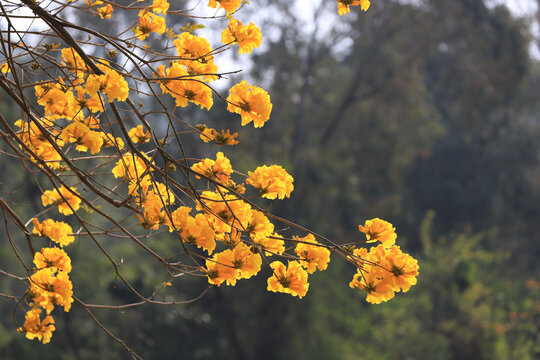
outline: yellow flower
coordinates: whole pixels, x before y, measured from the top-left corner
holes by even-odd
[[[126,152],[116,163],[112,170],[112,174],[113,174],[115,178],[121,178],[125,181],[128,181],[132,183],[136,183],[151,169],[147,167],[146,162],[137,155]],[[145,155],[147,162],[150,159]]]
[[[72,91],[67,91],[67,88],[62,79],[59,79],[58,83],[38,85],[34,86],[38,104],[44,107],[46,117],[51,120],[64,117],[65,118],[71,119],[76,115],[78,108],[74,95]]]
[[[352,288],[357,287],[367,292],[366,302],[367,301],[374,304],[378,304],[392,299],[395,295],[392,285],[384,275],[384,270],[375,266],[365,265],[366,269],[358,269],[352,280],[348,285]]]
[[[207,158],[195,164],[191,168],[192,170],[198,173],[217,180],[225,181],[229,180],[229,178],[233,171],[231,164],[228,158],[224,156],[223,152],[218,152],[216,155],[216,159],[215,161],[211,159]],[[195,177],[200,178],[199,175]]]
[[[26,338],[31,340],[36,338],[44,344],[49,343],[52,336],[52,332],[55,331],[54,320],[52,316],[48,315],[41,321],[40,316],[42,309],[35,308],[30,310],[26,313],[24,326],[18,329],[18,332],[25,334]]]
[[[58,248],[55,247],[51,248],[42,248],[40,252],[35,253],[33,262],[38,270],[46,268],[53,267],[68,273],[72,270],[71,261],[69,257],[65,251]]]
[[[82,115],[82,110],[86,109],[90,110],[90,112],[94,113],[99,112],[103,112],[104,110],[102,101],[97,93],[90,97],[91,98],[86,98],[86,92],[84,88],[80,87],[76,87],[77,98],[75,98],[75,102],[78,107],[77,113]],[[99,128],[99,120],[93,116],[89,116],[98,124],[94,124],[88,127],[95,128]]]
[[[135,126],[137,127],[131,129],[128,133],[128,134],[132,141],[136,144],[141,144],[149,142],[151,138],[150,132],[148,131],[145,132],[142,125]]]
[[[253,242],[262,248],[265,252],[265,256],[270,256],[274,254],[282,254],[285,250],[285,243],[279,235],[275,233],[267,237],[259,236],[255,236],[252,238]]]
[[[205,38],[197,36],[188,32],[182,32],[173,43],[175,45],[177,53],[181,59],[177,60],[178,63],[185,66],[190,75],[205,74],[202,79],[210,81],[217,79],[217,76],[209,75],[217,73],[218,69],[213,60],[213,50],[209,42]]]
[[[369,252],[363,248],[354,250],[353,254],[358,267],[357,271],[349,285],[352,288],[357,287],[364,290],[368,293],[366,300],[372,303],[380,303],[388,300],[394,297],[395,293],[401,291],[406,292],[417,282],[416,277],[418,274],[418,265],[416,260],[409,255],[402,252],[398,246],[393,246],[388,249],[384,245],[380,245],[374,248],[371,248]]]
[[[116,71],[105,66],[99,66],[106,73],[103,75],[89,75],[86,84],[86,89],[91,96],[93,96],[99,91],[105,93],[107,96],[108,102],[111,103],[116,99],[118,101],[125,101],[129,94],[129,87],[127,81]]]
[[[17,135],[22,141],[31,150],[42,160],[46,162],[48,167],[52,169],[56,169],[60,167],[60,162],[62,158],[59,152],[57,152],[52,143],[47,140],[44,133],[42,133],[35,122],[27,123],[21,120],[19,120],[14,124],[22,130],[17,132]],[[62,140],[55,137],[58,133],[47,121],[38,121],[42,126],[50,132],[51,138],[60,147],[64,145]],[[38,162],[38,159],[31,157],[32,161]]]
[[[206,216],[217,232],[222,233],[229,232],[232,226],[242,227],[245,228],[251,219],[252,214],[250,205],[235,196],[226,194],[222,195],[218,192],[205,191],[201,194],[200,203],[197,207],[198,210],[204,210]]]
[[[190,211],[191,213],[191,207],[182,206],[175,210],[176,211],[171,212],[172,223],[171,224],[170,219],[166,225],[169,226],[169,232],[176,231],[174,230],[180,231],[183,229],[186,223],[189,216]]]
[[[262,197],[270,199],[289,197],[294,188],[293,183],[294,180],[292,176],[287,173],[285,169],[278,165],[274,165],[268,166],[264,165],[256,168],[254,172],[248,172],[249,177],[246,179],[246,183],[251,185],[260,190]]]
[[[230,95],[226,99],[228,103],[227,110],[241,115],[243,126],[253,121],[254,125],[256,128],[264,126],[265,122],[269,119],[272,108],[272,105],[269,94],[264,90],[258,87],[247,84],[246,81],[242,81],[242,82],[233,86],[229,91]]]
[[[214,229],[213,229],[204,215],[199,213],[195,217],[195,218],[188,216],[182,227],[181,237],[186,243],[195,244],[199,247],[202,248],[208,252],[208,254],[212,254],[216,246]]]
[[[81,200],[79,196],[75,187],[70,187],[69,190],[62,185],[59,189],[59,192],[57,189],[49,190],[45,191],[41,197],[43,206],[54,204],[58,206],[58,211],[65,215],[69,215],[73,214],[73,211],[77,211],[80,206]]]
[[[84,74],[89,72],[88,67],[84,61],[76,51],[72,48],[63,48],[61,51],[61,57],[67,69],[75,73],[79,77],[85,76]]]
[[[162,13],[164,14],[165,16],[170,6],[167,0],[154,0],[154,1],[151,7],[151,11],[157,14]]]
[[[37,234],[40,236],[45,236],[49,238],[53,241],[57,243],[62,247],[71,244],[74,240],[73,231],[70,225],[66,223],[52,220],[53,219],[46,219],[40,224],[38,220],[36,218],[32,219],[34,226],[33,233]]]
[[[238,133],[231,134],[229,129],[225,130],[221,130],[221,133],[212,128],[208,128],[205,124],[200,124],[195,127],[200,131],[200,138],[206,143],[212,141],[219,145],[230,145],[230,146],[238,144],[238,141],[234,139],[238,136]]]
[[[263,213],[256,210],[252,210],[252,215],[250,220],[246,228],[246,232],[247,232],[253,237],[261,237],[266,238],[272,234],[274,230],[274,225],[270,221],[267,216]]]
[[[262,36],[259,28],[252,23],[244,26],[239,20],[231,19],[227,28],[222,33],[222,43],[229,44],[236,42],[239,46],[239,54],[244,54],[242,53],[250,54],[254,48],[260,47],[262,40]]]
[[[103,132],[99,132],[100,135],[102,139],[103,143],[102,147],[115,147],[119,150],[121,150],[124,148],[124,144],[123,140],[119,137],[115,138],[110,134]]]
[[[298,243],[295,249],[295,253],[297,254],[300,259],[300,262],[303,267],[307,269],[308,273],[312,274],[317,269],[321,271],[326,269],[330,260],[330,251],[326,248],[322,246],[317,242],[312,234],[308,234],[307,236],[301,239],[297,237],[293,237],[297,240],[303,241]]]
[[[288,261],[288,267],[286,268],[284,264],[278,261],[274,261],[270,265],[273,271],[273,276],[268,279],[267,284],[268,291],[287,293],[300,298],[306,295],[309,287],[308,280],[308,272],[302,268],[299,262],[295,261]]]
[[[216,8],[217,7],[222,8],[226,11],[227,15],[228,15],[236,11],[244,1],[245,0],[209,0],[208,6],[212,8]]]
[[[208,278],[208,283],[220,286],[225,280],[229,284],[236,285],[236,280],[237,270],[231,265],[226,265],[221,261],[222,253],[218,253],[213,256],[212,259],[206,259],[206,269],[200,269],[205,272]]]
[[[407,292],[411,286],[417,283],[416,277],[419,273],[418,271],[419,267],[416,259],[408,254],[402,252],[399,246],[393,246],[389,249],[386,249],[382,244],[377,247],[370,250],[369,260],[382,266],[387,272],[386,276],[389,278],[394,291],[400,291]]]
[[[139,16],[139,22],[135,34],[136,38],[140,40],[144,40],[150,33],[155,32],[159,34],[163,34],[166,29],[165,18],[152,13],[144,13]]]
[[[163,92],[171,94],[176,100],[176,106],[185,107],[191,102],[203,108],[209,109],[213,106],[212,92],[211,88],[206,85],[202,82],[191,77],[190,76],[185,68],[177,62],[174,62],[171,67],[167,69],[163,77],[171,78],[176,80],[162,80],[160,86]]]
[[[387,248],[395,244],[395,242],[397,235],[395,232],[395,227],[393,227],[391,223],[385,221],[378,218],[374,218],[366,221],[364,226],[359,225],[359,230],[366,234],[367,241],[368,243],[372,242],[379,241]]]
[[[11,72],[11,70],[8,63],[7,62],[0,65],[0,72],[6,74],[10,72]]]
[[[158,210],[156,207],[150,207],[148,208],[144,207],[143,217],[137,214],[137,218],[138,218],[141,226],[145,229],[151,229],[158,230],[160,225],[167,225],[167,214],[163,211]]]
[[[254,254],[247,245],[240,241],[233,249],[228,249],[220,253],[218,258],[220,263],[225,266],[235,269],[234,277],[231,276],[226,279],[228,285],[235,285],[237,280],[237,279],[248,278],[252,277],[260,271],[262,260],[260,254]]]
[[[338,13],[340,16],[350,12],[350,10],[349,6],[356,6],[360,5],[363,11],[367,11],[370,6],[370,1],[368,0],[336,0],[338,3]]]
[[[75,121],[64,128],[61,134],[60,133],[60,138],[66,143],[75,143],[77,151],[81,151],[85,152],[90,148],[91,154],[95,154],[99,152],[103,143],[101,135],[97,132],[90,130],[88,126],[81,122]]]
[[[48,315],[54,309],[54,305],[59,305],[64,307],[64,311],[68,312],[70,310],[73,299],[72,284],[66,272],[60,271],[55,268],[49,267],[36,271],[30,278],[30,289],[29,291],[35,304],[45,309]]]
[[[108,5],[98,8],[97,7],[97,12],[101,19],[107,18],[105,19],[110,19],[114,9],[113,8],[111,5],[112,4],[106,4]]]

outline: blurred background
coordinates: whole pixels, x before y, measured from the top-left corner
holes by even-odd
[[[540,89],[539,14],[536,1],[429,0],[407,1],[374,0],[367,14],[354,7],[350,15],[338,18],[336,1],[257,0],[240,11],[239,19],[254,22],[263,30],[263,46],[249,57],[223,56],[220,70],[250,69],[229,79],[223,91],[244,78],[269,90],[274,106],[271,119],[262,130],[239,126],[239,121],[216,99],[212,111],[180,110],[185,121],[238,131],[240,144],[232,149],[202,144],[197,136],[184,137],[189,154],[212,154],[223,150],[238,170],[246,172],[261,164],[282,164],[295,178],[295,189],[290,199],[272,202],[270,210],[343,244],[361,239],[357,224],[377,216],[396,225],[399,245],[420,261],[418,286],[382,305],[368,305],[362,292],[347,287],[355,269],[336,258],[325,272],[312,274],[309,293],[303,300],[266,291],[267,271],[231,287],[212,288],[203,298],[191,304],[164,307],[147,305],[135,309],[94,311],[99,320],[145,359],[397,359],[540,359]],[[75,304],[70,313],[56,313],[57,329],[49,345],[27,340],[15,331],[13,302],[0,299],[0,359],[123,359],[129,356]],[[73,278],[75,295],[91,303],[120,304],[137,300],[114,276],[114,270],[93,245],[81,240],[68,249],[74,265]],[[20,216],[26,220],[40,211],[39,190],[18,162],[0,154],[0,179],[3,192],[14,192]],[[146,294],[165,279],[161,271],[129,243],[111,240],[109,249],[124,260],[121,270]],[[164,298],[191,299],[207,287],[204,280],[187,278],[175,283]],[[0,233],[0,264],[24,276],[4,236]],[[156,248],[180,248],[173,237],[161,233],[147,243]],[[0,276],[1,292],[24,294],[24,287]],[[13,121],[20,117],[15,107],[3,96],[0,112]],[[208,26],[200,35],[225,27],[225,22],[199,21]],[[171,8],[187,8],[194,4],[171,0]],[[90,23],[91,19],[80,16],[73,20]]]

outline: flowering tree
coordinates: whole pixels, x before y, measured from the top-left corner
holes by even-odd
[[[101,324],[92,312],[93,308],[121,309],[145,304],[174,305],[183,301],[164,301],[158,295],[182,276],[199,277],[213,286],[235,285],[238,280],[252,278],[265,266],[273,272],[267,282],[269,291],[286,293],[301,298],[308,292],[308,274],[327,269],[331,254],[344,258],[356,271],[349,286],[367,292],[367,302],[380,303],[393,298],[396,292],[406,292],[416,281],[418,262],[395,245],[397,236],[391,224],[378,218],[366,221],[358,229],[366,236],[351,244],[338,244],[323,236],[268,211],[266,200],[285,199],[293,190],[293,177],[280,165],[262,165],[245,174],[235,170],[223,151],[208,159],[186,152],[184,144],[196,141],[224,146],[238,145],[238,134],[228,129],[217,129],[184,120],[186,107],[198,107],[209,112],[215,99],[226,103],[228,111],[238,114],[242,126],[263,127],[270,118],[272,107],[270,96],[264,89],[243,81],[231,87],[225,97],[213,85],[227,74],[220,73],[214,59],[227,50],[249,55],[262,41],[260,29],[252,23],[244,24],[235,17],[248,2],[240,0],[211,0],[188,11],[171,9],[167,0],[155,0],[150,4],[140,1],[127,5],[104,1],[35,2],[31,0],[1,3],[0,84],[3,92],[20,110],[21,118],[13,123],[0,114],[0,134],[7,149],[6,155],[17,159],[41,192],[42,211],[27,219],[22,219],[7,194],[2,193],[0,201],[8,242],[27,273],[15,274],[0,268],[1,274],[25,285],[25,293],[0,295],[15,302],[17,330],[28,338],[49,342],[55,329],[53,311],[70,311],[73,303],[83,308],[100,327],[123,346],[134,358],[138,355]],[[137,302],[117,305],[91,304],[78,297],[69,275],[73,265],[68,254],[70,243],[90,240],[109,262],[117,277],[138,298]],[[152,294],[143,294],[127,278],[103,243],[107,237],[127,241],[144,251],[149,261],[160,264],[163,274]],[[206,5],[216,10],[212,19],[223,24],[220,46],[213,47],[208,40],[195,34],[202,26],[188,23],[177,32],[167,25],[173,17],[198,18],[197,10]],[[81,26],[66,19],[78,12],[95,17],[96,21],[106,22],[122,16],[133,22],[114,34]],[[177,239],[177,247],[169,252],[151,247],[146,240],[151,236],[168,232]],[[15,24],[22,18],[27,21],[38,19],[48,26],[44,32],[23,31]],[[353,5],[367,11],[370,1],[338,0],[338,13],[344,16]],[[151,99],[158,110],[146,111],[142,102]],[[19,8],[31,9],[31,15],[20,15]],[[12,237],[14,227],[22,236]],[[75,40],[74,33],[86,35]],[[105,51],[107,58],[96,55]],[[367,249],[365,243],[377,245]]]

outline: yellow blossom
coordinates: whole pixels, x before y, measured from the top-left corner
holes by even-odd
[[[231,134],[229,129],[225,130],[221,130],[221,133],[212,128],[205,127],[201,130],[200,138],[206,143],[212,141],[219,145],[235,145],[239,143],[235,139],[238,135],[238,133]]]
[[[105,19],[110,19],[114,9],[113,8],[111,5],[112,4],[106,4],[108,5],[98,8],[97,7],[97,12],[101,19],[107,18]]]
[[[419,273],[418,271],[419,267],[416,259],[408,254],[402,252],[399,246],[393,246],[388,249],[381,245],[371,249],[368,258],[370,261],[381,266],[386,272],[386,276],[390,281],[395,292],[400,291],[407,292],[411,286],[417,283],[416,277]]]
[[[45,191],[41,197],[43,206],[54,204],[58,206],[58,211],[65,215],[69,215],[73,214],[73,211],[77,211],[80,206],[81,200],[79,196],[75,187],[69,187],[70,191],[62,185],[59,189],[59,192],[57,189],[49,190]]]
[[[359,230],[366,234],[367,241],[368,243],[372,242],[379,241],[387,248],[395,244],[395,242],[397,235],[395,232],[395,227],[393,227],[391,223],[377,218],[365,221],[365,226],[359,225]]]
[[[101,135],[97,132],[91,130],[88,126],[81,122],[76,121],[72,123],[65,127],[59,137],[66,143],[75,143],[77,151],[82,151],[84,152],[90,149],[91,154],[95,154],[99,152],[103,143]]]
[[[122,150],[124,147],[124,143],[122,139],[118,137],[115,138],[110,134],[103,132],[99,132],[100,135],[102,139],[103,143],[102,147],[115,147],[119,150]]]
[[[233,171],[231,164],[228,158],[224,156],[223,152],[218,152],[216,155],[216,159],[215,161],[211,159],[207,158],[193,165],[191,169],[197,173],[202,174],[210,178],[225,181],[229,180],[229,178]],[[195,177],[200,178],[199,175]]]
[[[152,13],[144,13],[139,16],[139,22],[135,32],[136,39],[143,40],[151,33],[154,32],[158,34],[163,34],[166,29],[165,18]]]
[[[246,228],[246,232],[250,234],[252,238],[259,237],[266,238],[272,234],[274,230],[274,225],[270,221],[267,216],[263,213],[256,210],[252,210],[252,215],[250,220]]]
[[[75,99],[75,102],[78,108],[76,111],[78,114],[82,115],[82,110],[87,109],[93,113],[100,112],[104,111],[103,103],[98,94],[96,93],[92,96],[88,98],[86,96],[86,90],[80,86],[75,88],[77,95]],[[90,128],[99,128],[99,125]],[[97,121],[97,118],[93,118]]]
[[[178,64],[184,65],[190,75],[205,74],[201,78],[207,81],[216,80],[217,76],[211,74],[217,73],[218,69],[213,60],[213,50],[208,41],[204,38],[187,32],[182,32],[173,43],[176,49],[178,55],[182,59],[177,60]]]
[[[266,237],[257,235],[252,238],[253,242],[262,248],[265,252],[265,256],[270,256],[274,254],[282,254],[285,250],[285,243],[279,235],[275,233]]]
[[[160,86],[163,92],[171,94],[176,100],[176,106],[185,107],[191,102],[203,108],[209,109],[213,106],[212,92],[211,88],[201,81],[197,80],[190,76],[185,68],[177,62],[174,62],[169,69],[162,68],[162,77],[171,78],[166,80],[162,80]]]
[[[169,4],[167,0],[154,0],[152,5],[151,7],[151,11],[157,14],[163,13],[161,14],[166,15],[170,5]]]
[[[360,6],[363,11],[367,11],[370,6],[370,1],[368,0],[336,0],[338,3],[338,13],[340,16],[350,12],[350,6],[356,6],[360,5]]]
[[[35,308],[30,310],[26,313],[24,326],[18,329],[18,333],[23,333],[28,339],[32,340],[36,338],[44,344],[49,343],[52,336],[52,332],[55,331],[54,320],[51,315],[46,315],[44,319],[40,321],[40,315],[42,310],[38,308]]]
[[[46,162],[48,167],[52,169],[56,169],[60,167],[60,162],[62,158],[59,152],[55,148],[52,143],[48,141],[43,132],[39,128],[35,122],[28,123],[19,119],[18,121],[14,124],[22,130],[17,132],[17,135],[22,141],[32,152],[36,154],[38,158]],[[51,126],[49,122],[38,120],[38,121],[49,133],[50,138],[60,147],[64,145],[63,141],[55,136],[58,135],[58,131]],[[32,161],[38,162],[38,159],[31,157]]]
[[[171,213],[172,224],[170,220],[167,224],[168,227],[169,225],[169,232],[176,231],[174,230],[180,231],[183,229],[186,223],[189,216],[190,211],[191,213],[191,207],[182,206],[177,209]]]
[[[215,233],[208,220],[203,214],[199,213],[194,218],[190,216],[187,217],[182,227],[181,237],[186,243],[194,244],[208,252],[208,254],[212,254],[216,246],[215,237]]]
[[[299,262],[295,261],[289,261],[287,268],[283,263],[278,261],[274,261],[270,265],[273,271],[273,276],[270,277],[267,282],[268,288],[267,286],[268,291],[287,293],[300,298],[306,295],[309,287],[308,280],[308,275],[307,271],[303,269]]]
[[[294,180],[292,176],[287,173],[285,169],[278,165],[274,165],[268,166],[264,165],[256,168],[254,172],[248,172],[249,177],[246,179],[246,183],[256,187],[261,193],[262,197],[270,199],[289,197],[294,188],[293,183]]]
[[[66,68],[75,73],[78,77],[82,77],[84,74],[89,72],[88,67],[84,61],[76,51],[72,48],[63,48],[61,51],[61,57],[64,64]]]
[[[128,134],[132,141],[136,144],[141,144],[149,142],[151,138],[151,135],[149,131],[145,132],[142,125],[138,125],[130,130]]]
[[[206,260],[206,268],[202,269],[206,274],[208,278],[208,283],[220,286],[224,281],[232,282],[233,280],[235,283],[236,273],[237,273],[236,269],[231,266],[227,266],[219,263],[218,257],[214,256],[211,260]]]
[[[62,306],[67,313],[70,310],[73,299],[72,284],[67,273],[51,267],[38,270],[30,277],[30,293],[34,304],[44,308],[49,315],[55,305]]]
[[[367,292],[366,301],[374,304],[378,304],[392,299],[395,295],[392,285],[384,275],[384,270],[374,266],[366,266],[370,269],[365,270],[358,269],[352,280],[348,285],[352,288],[359,288]]]
[[[216,231],[223,233],[228,232],[233,225],[242,228],[248,227],[247,226],[252,217],[251,206],[242,200],[233,195],[224,194],[224,196],[218,192],[205,191],[201,194],[200,203],[197,207],[198,210],[204,210],[205,214],[214,227]]]
[[[228,249],[219,254],[219,261],[224,265],[232,267],[237,270],[234,278],[226,279],[228,285],[236,285],[236,279],[249,278],[255,275],[260,271],[262,260],[260,254],[254,254],[244,242],[240,242],[232,249]]]
[[[244,26],[239,20],[234,19],[230,20],[227,28],[222,33],[221,38],[222,43],[229,44],[237,42],[239,46],[239,54],[244,54],[242,53],[250,54],[254,48],[259,47],[262,41],[262,36],[259,28],[252,23]]]
[[[150,170],[147,165],[146,162],[137,155],[126,152],[116,163],[112,170],[112,172],[115,178],[121,178],[127,181],[135,183],[141,178]],[[149,158],[145,155],[146,160],[149,161]]]
[[[264,126],[265,122],[269,119],[272,108],[272,105],[269,94],[264,90],[258,87],[247,84],[245,80],[240,83],[235,85],[229,90],[230,94],[226,99],[228,103],[227,110],[241,115],[243,126],[253,121],[254,125],[256,128]]]
[[[227,15],[231,14],[237,10],[244,1],[245,0],[209,0],[208,6],[212,8],[216,8],[217,7],[222,8],[226,11]]]
[[[34,227],[33,233],[38,234],[40,236],[45,236],[49,238],[53,241],[57,243],[62,247],[71,244],[74,240],[73,231],[70,225],[66,223],[49,219],[44,220],[40,225],[39,221],[35,218],[32,219]]]
[[[395,293],[401,291],[406,292],[417,282],[416,277],[418,274],[418,265],[416,260],[409,255],[402,252],[398,246],[394,246],[387,248],[382,244],[374,248],[370,248],[369,252],[364,248],[354,250],[353,254],[358,267],[357,271],[349,285],[352,288],[360,288],[368,293],[366,301],[377,304],[390,299],[394,297]]]
[[[50,267],[53,267],[68,273],[71,271],[71,260],[65,251],[58,248],[55,247],[51,248],[42,248],[40,252],[35,253],[33,262],[37,269],[42,269]]]
[[[38,104],[44,107],[46,117],[51,120],[62,118],[72,119],[77,114],[78,108],[73,92],[68,90],[68,89],[61,78],[55,83],[51,83],[36,85],[34,88]]]
[[[103,75],[89,75],[86,84],[86,89],[91,96],[94,96],[98,91],[107,95],[108,102],[111,103],[116,99],[118,101],[125,101],[129,94],[129,87],[127,82],[116,70],[103,66],[99,67],[106,73]]]
[[[0,72],[6,74],[10,72],[11,72],[11,70],[9,65],[7,62],[0,65]]]
[[[330,260],[330,251],[326,248],[322,246],[317,242],[312,234],[308,234],[307,236],[301,239],[295,236],[295,240],[300,240],[295,249],[295,253],[297,254],[300,259],[300,262],[303,267],[307,269],[308,273],[312,274],[317,269],[321,271],[326,269]]]

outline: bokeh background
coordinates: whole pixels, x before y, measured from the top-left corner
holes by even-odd
[[[428,359],[432,360],[469,359],[540,359],[540,77],[538,18],[536,2],[499,2],[476,0],[428,0],[408,1],[374,0],[367,14],[356,8],[348,16],[338,17],[336,1],[257,0],[240,12],[239,18],[254,21],[263,31],[264,45],[249,57],[226,55],[216,60],[221,70],[249,69],[224,81],[229,86],[245,78],[269,90],[274,107],[271,119],[263,129],[241,128],[236,118],[217,100],[212,111],[182,110],[186,121],[240,132],[240,145],[225,150],[236,169],[247,172],[260,164],[283,164],[295,178],[295,190],[290,199],[272,202],[271,211],[301,224],[342,244],[361,239],[357,225],[377,216],[397,226],[398,244],[420,261],[418,285],[381,306],[365,303],[365,294],[347,287],[355,269],[335,258],[327,271],[310,276],[310,290],[304,300],[266,291],[266,273],[231,287],[212,288],[199,302],[167,307],[148,305],[121,311],[107,310],[95,312],[104,325],[146,359],[310,359]],[[76,305],[69,314],[56,313],[57,329],[49,345],[27,340],[15,332],[13,302],[0,299],[0,359],[123,359],[129,356]],[[91,303],[119,304],[137,300],[114,276],[114,271],[93,245],[81,239],[68,250],[74,264],[72,276],[76,295]],[[18,162],[0,154],[0,179],[2,192],[16,198],[20,217],[27,219],[40,211],[39,191]],[[107,246],[122,262],[121,268],[138,288],[148,293],[164,280],[162,271],[130,243],[111,239]],[[186,278],[174,283],[164,298],[192,299],[207,287],[204,280]],[[0,232],[0,264],[24,276],[4,235]],[[190,153],[212,155],[221,150],[217,145],[204,145],[194,136],[184,143]],[[156,248],[179,248],[175,238],[159,233],[147,243]],[[4,97],[0,99],[0,113],[14,121],[20,117],[15,107]],[[0,276],[0,290],[23,294],[24,287]],[[224,27],[225,22],[200,20],[203,35]],[[195,2],[170,1],[173,8],[190,8]],[[92,27],[90,18],[74,14],[73,20]]]

